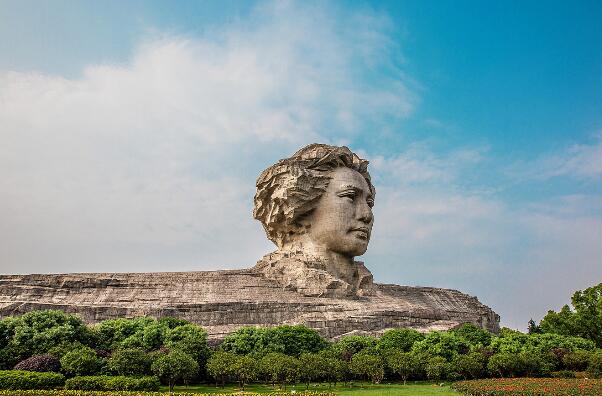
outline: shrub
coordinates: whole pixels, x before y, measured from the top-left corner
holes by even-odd
[[[575,372],[568,370],[563,370],[559,371],[551,372],[551,377],[554,378],[576,378],[576,376]]]
[[[69,390],[106,391],[158,391],[160,387],[160,383],[157,377],[138,377],[116,376],[80,376],[68,379],[65,383],[65,389]]]
[[[51,389],[59,387],[63,385],[65,381],[65,377],[59,373],[12,370],[5,371],[0,371],[0,389],[18,390],[37,389]]]
[[[579,371],[583,371],[587,369],[588,363],[592,352],[581,350],[577,350],[577,351],[564,355],[562,360],[564,365],[568,370]]]
[[[589,375],[594,377],[598,377],[602,376],[602,350],[600,350],[590,356],[588,363],[588,366],[587,371]]]
[[[482,377],[484,373],[485,369],[486,359],[484,355],[478,352],[474,352],[466,355],[459,355],[454,358],[452,362],[452,371],[455,371],[458,375],[464,379],[474,379]]]
[[[71,351],[64,355],[60,360],[60,362],[64,372],[72,376],[92,375],[97,373],[100,370],[101,362],[94,350],[88,347],[83,347]]]
[[[517,355],[510,353],[497,353],[490,358],[488,363],[487,368],[490,374],[494,376],[507,377],[511,377],[517,375],[520,371],[520,363]]]
[[[14,370],[28,371],[45,372],[60,372],[61,366],[59,359],[52,355],[46,354],[44,355],[35,355],[22,361],[15,365]]]
[[[150,369],[151,363],[150,359],[144,351],[140,349],[124,349],[116,352],[108,359],[107,366],[110,371],[118,374],[121,376],[136,376],[148,374],[150,373]]]

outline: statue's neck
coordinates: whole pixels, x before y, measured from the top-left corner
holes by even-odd
[[[285,245],[280,249],[281,251],[302,252],[306,255],[314,258],[320,261],[325,266],[325,270],[337,278],[342,280],[352,285],[356,283],[358,275],[358,269],[354,262],[353,257],[348,256],[329,250],[322,246],[316,244],[305,235],[301,235],[298,239]]]

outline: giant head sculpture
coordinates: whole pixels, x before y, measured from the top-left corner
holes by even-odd
[[[254,217],[261,221],[269,239],[275,243],[280,251],[301,251],[328,261],[338,262],[337,266],[352,265],[353,257],[361,255],[366,251],[372,230],[373,220],[372,207],[374,203],[375,190],[367,170],[368,161],[362,159],[345,147],[332,146],[321,144],[311,144],[298,151],[289,158],[283,159],[266,169],[257,180],[257,190],[254,201]]]

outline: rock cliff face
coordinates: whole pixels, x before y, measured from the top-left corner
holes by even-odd
[[[381,334],[386,328],[409,327],[424,331],[449,329],[467,321],[496,333],[499,329],[499,316],[475,298],[454,290],[425,287],[412,287],[374,283],[370,295],[350,298],[338,297],[308,296],[274,281],[255,269],[206,272],[60,274],[56,275],[0,275],[0,318],[37,309],[57,309],[78,314],[87,322],[92,323],[107,319],[148,315],[155,317],[171,316],[185,319],[203,326],[208,332],[211,339],[218,339],[243,326],[272,326],[282,324],[304,324],[319,331],[322,335],[331,339],[350,333]]]

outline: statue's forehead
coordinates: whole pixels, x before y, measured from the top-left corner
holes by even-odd
[[[350,168],[344,167],[340,167],[332,171],[329,187],[334,190],[346,189],[347,188],[359,189],[369,193],[370,189],[368,184],[364,177],[358,172]]]

